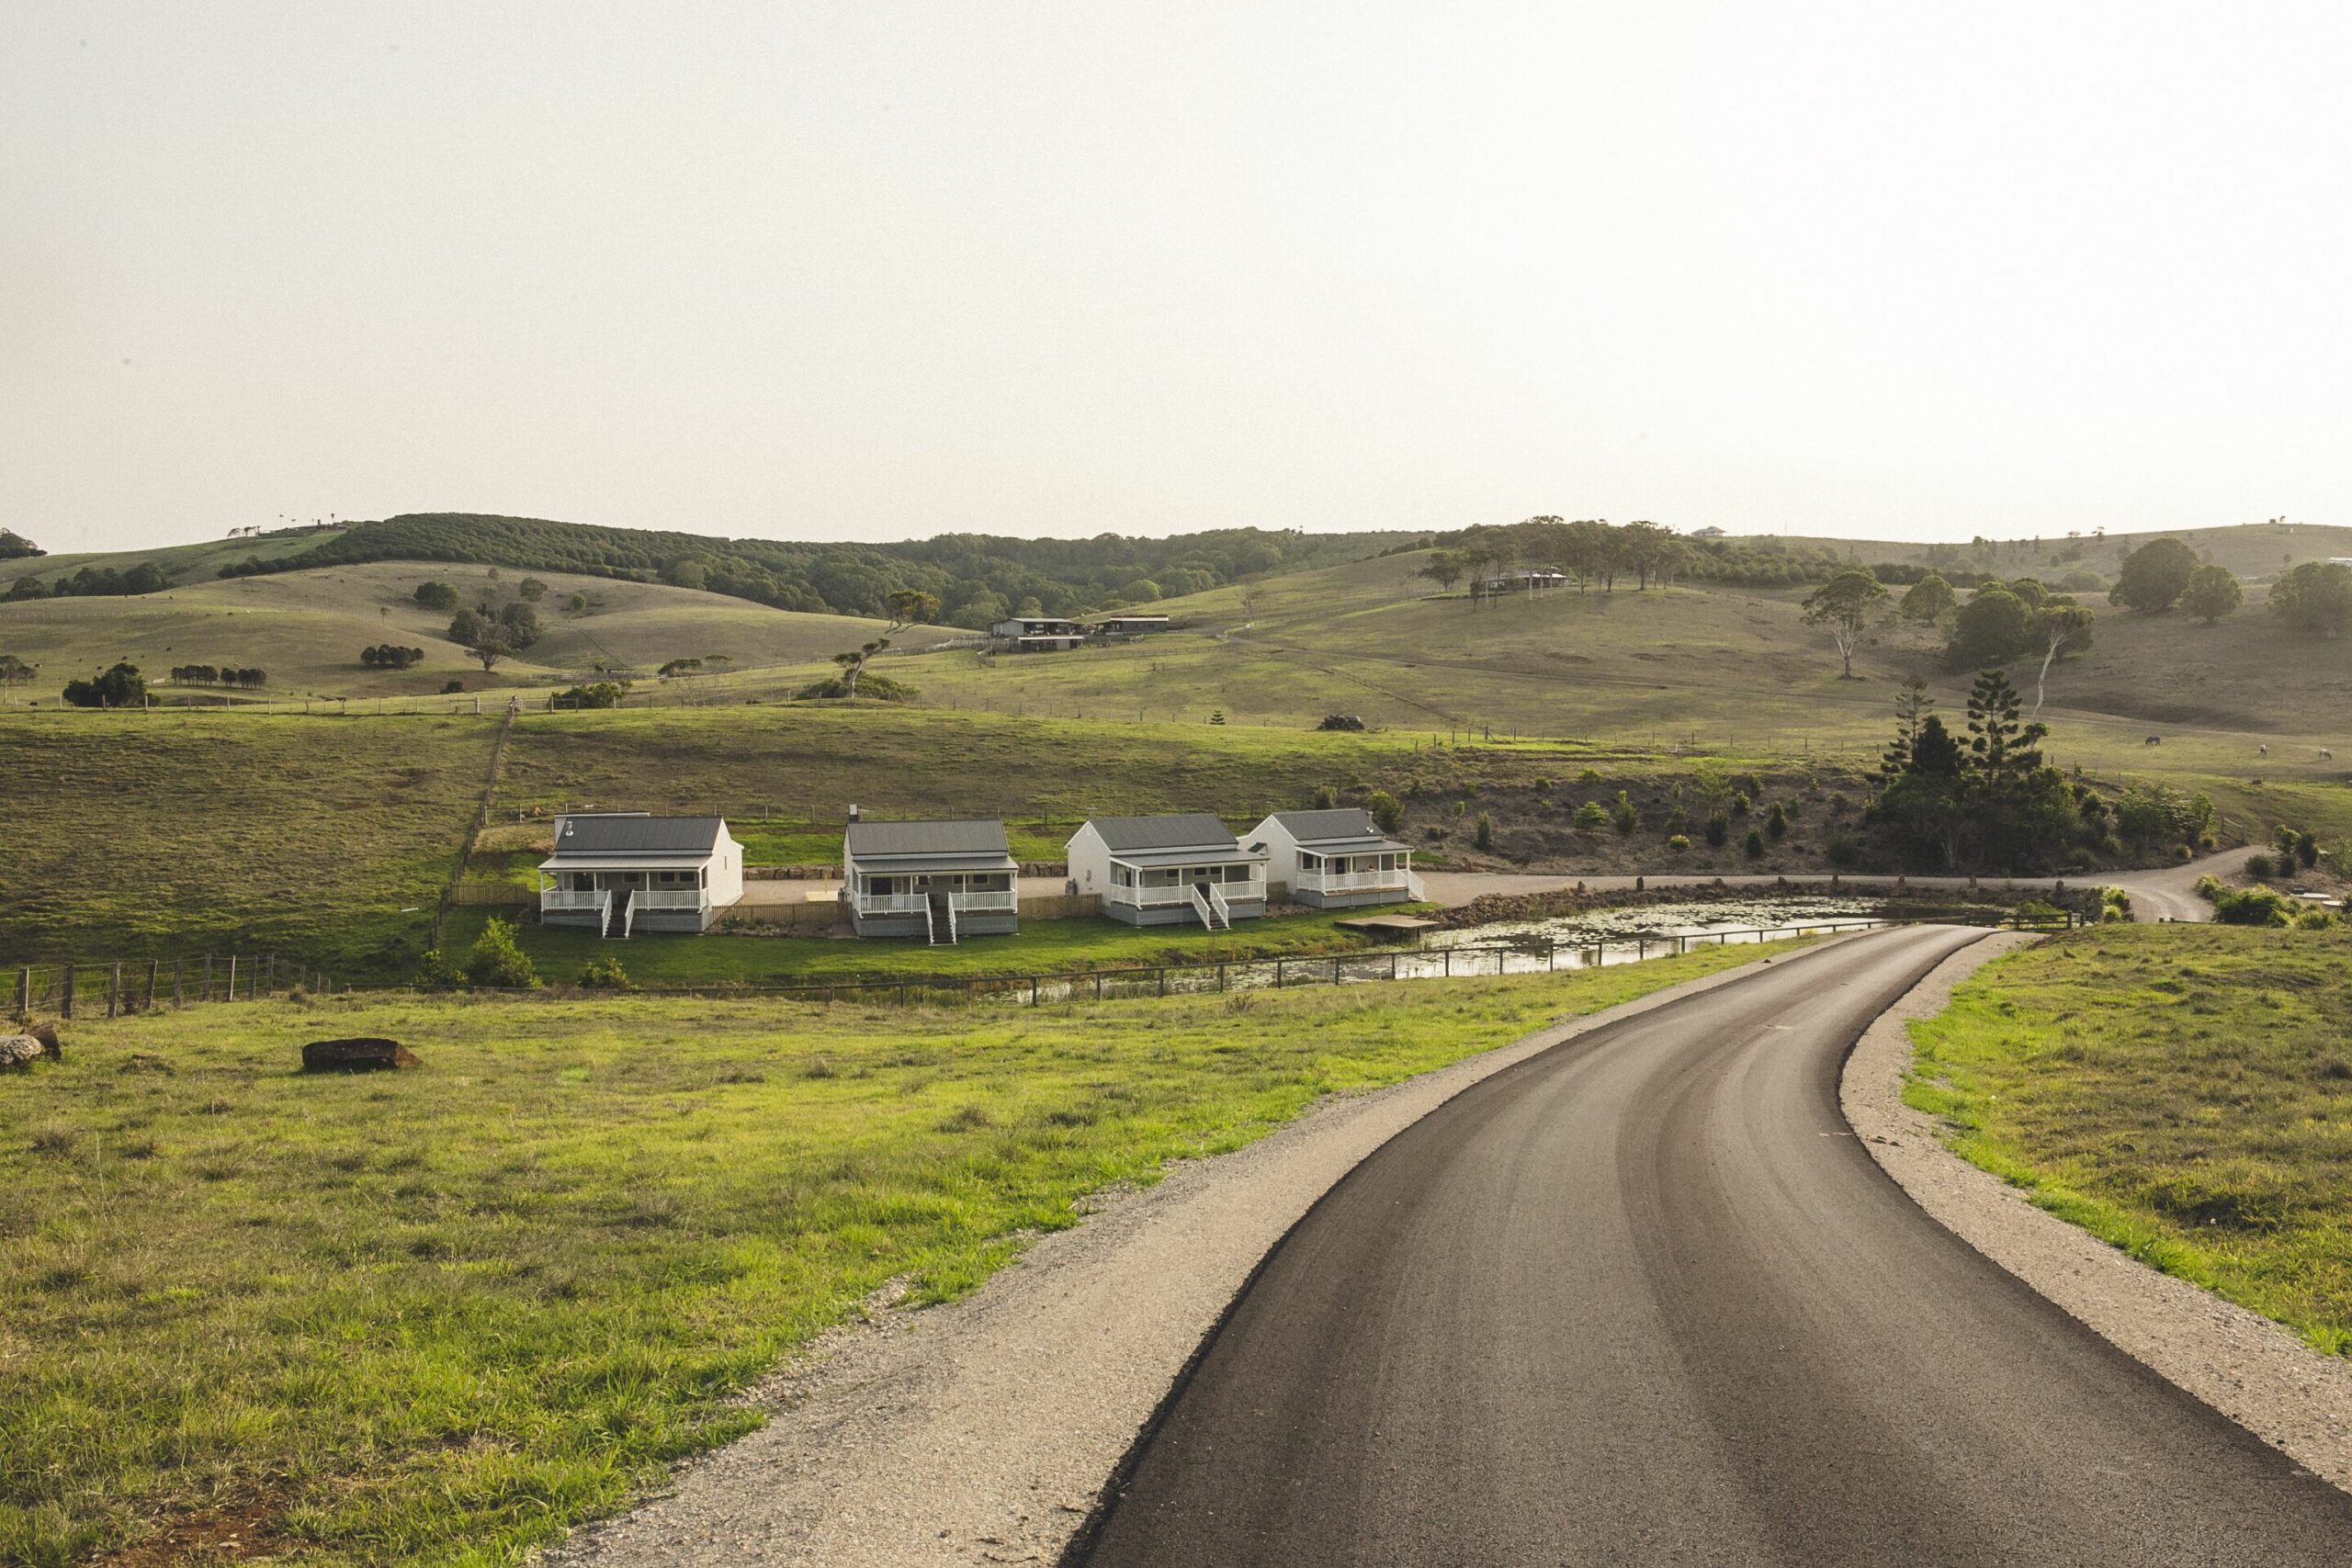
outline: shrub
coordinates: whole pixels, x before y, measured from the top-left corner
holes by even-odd
[[[2216,920],[2223,923],[2264,927],[2285,927],[2290,923],[2294,911],[2289,900],[2272,889],[2257,887],[2240,890],[2224,889],[2214,900]]]
[[[1767,818],[1766,831],[1772,840],[1777,840],[1784,837],[1788,829],[1787,815],[1781,804],[1776,802],[1771,807]]]
[[[2267,879],[2273,874],[2274,864],[2270,854],[2256,852],[2248,856],[2245,867],[2247,876],[2258,881]]]
[[[1620,790],[1617,795],[1613,818],[1614,829],[1622,836],[1631,836],[1639,827],[1639,817],[1627,791]]]
[[[1681,807],[1678,805],[1671,810],[1663,826],[1663,830],[1669,836],[1686,833],[1688,826],[1687,815]]]
[[[1736,793],[1733,797],[1730,809],[1733,816],[1744,816],[1748,814],[1751,808],[1751,797],[1745,793]]]
[[[1708,818],[1704,827],[1704,836],[1710,846],[1720,848],[1726,843],[1729,834],[1729,819],[1720,813]]]
[[[2315,835],[2310,832],[2298,833],[2293,848],[2295,857],[2299,864],[2305,868],[2315,867],[2320,857],[2320,848]]]
[[[1335,788],[1327,784],[1318,788],[1315,796],[1314,805],[1317,809],[1335,809],[1339,804],[1339,796]]]
[[[417,585],[413,594],[415,603],[429,610],[446,612],[454,610],[458,603],[458,592],[453,585],[440,581],[427,581]]]
[[[1458,818],[1465,815],[1466,811],[1466,801],[1457,799],[1452,803],[1450,809],[1453,816]]]
[[[2215,876],[2209,874],[2200,877],[2195,885],[2195,892],[2208,902],[2216,902],[2224,892],[2228,891],[2227,886]]]
[[[552,700],[555,706],[576,709],[610,709],[618,707],[628,693],[629,682],[606,681],[571,687],[557,694]]]
[[[1386,791],[1374,790],[1367,799],[1367,808],[1376,826],[1385,833],[1394,833],[1401,824],[1403,813],[1401,804]]]
[[[580,971],[577,983],[583,987],[620,990],[630,988],[630,982],[617,955],[605,955],[589,961]]]
[[[1598,801],[1587,800],[1574,814],[1571,824],[1579,830],[1598,831],[1608,827],[1611,821],[1610,813]]]
[[[465,976],[437,947],[421,953],[411,983],[418,988],[428,990],[447,990],[458,988],[465,984]]]
[[[1825,842],[1825,854],[1832,864],[1843,868],[1853,864],[1860,859],[1860,848],[1859,841],[1849,833],[1840,830],[1830,833]]]
[[[1540,795],[1548,795],[1552,787],[1552,783],[1548,777],[1539,777],[1533,781],[1533,790]]]
[[[1763,835],[1759,830],[1751,829],[1746,836],[1743,846],[1745,853],[1751,859],[1761,859],[1766,852],[1766,842]]]
[[[467,978],[477,987],[502,988],[531,988],[540,984],[534,964],[516,944],[514,926],[494,917],[489,920],[469,953],[464,966]]]
[[[1481,851],[1491,851],[1493,844],[1493,825],[1489,814],[1482,811],[1476,819],[1474,838],[1475,846]]]
[[[2337,918],[2333,911],[2321,908],[2311,908],[2299,911],[2293,918],[2293,928],[2299,930],[2325,930],[2334,928],[2337,923]]]
[[[1602,781],[1597,770],[1588,766],[1579,773],[1577,783],[1586,786],[1598,786]]]
[[[446,682],[442,691],[442,694],[460,694],[464,693],[465,687],[462,679],[453,678]]]
[[[1669,836],[1666,841],[1666,847],[1670,852],[1679,853],[1688,851],[1690,847],[1690,840],[1687,836],[1679,833]]]

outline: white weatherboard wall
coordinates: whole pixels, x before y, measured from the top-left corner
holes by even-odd
[[[717,833],[713,854],[705,871],[710,904],[714,908],[728,908],[741,901],[743,889],[743,854],[740,843],[733,840],[723,821]]]
[[[1298,843],[1275,816],[1271,815],[1241,839],[1245,848],[1262,844],[1268,855],[1266,875],[1270,885],[1279,884],[1287,888],[1295,883],[1298,865]]]
[[[1077,882],[1080,895],[1101,894],[1111,886],[1110,851],[1090,820],[1067,841],[1066,852],[1069,877]]]

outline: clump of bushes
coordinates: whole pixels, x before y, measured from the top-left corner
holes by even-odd
[[[1666,841],[1666,847],[1670,852],[1680,853],[1688,851],[1691,843],[1686,835],[1678,833],[1669,836]]]
[[[1761,859],[1766,852],[1766,841],[1760,830],[1751,829],[1746,836],[1744,842],[1744,852],[1749,859]]]
[[[1581,831],[1599,831],[1607,828],[1611,822],[1610,812],[1597,801],[1588,800],[1577,810],[1572,818],[1572,825]]]
[[[1577,777],[1577,784],[1588,787],[1597,786],[1603,781],[1596,769],[1589,766],[1581,770]]]
[[[464,967],[465,978],[475,987],[496,988],[533,988],[540,984],[534,964],[516,943],[514,926],[493,916],[487,923],[469,953]]]
[[[1630,798],[1629,792],[1622,789],[1617,794],[1612,823],[1620,836],[1630,837],[1639,827],[1639,816]]]
[[[2268,854],[2257,852],[2248,856],[2245,867],[2247,876],[2258,881],[2267,879],[2273,874],[2274,865],[2272,859]]]
[[[584,709],[610,709],[619,707],[629,688],[629,682],[605,681],[571,687],[559,694],[553,698],[553,705],[561,708]]]
[[[1766,831],[1770,839],[1777,841],[1785,836],[1788,829],[1787,814],[1782,805],[1777,802],[1771,807],[1766,821]]]
[[[1314,804],[1316,809],[1333,809],[1339,806],[1339,798],[1337,791],[1334,787],[1327,784],[1318,788],[1316,793]]]
[[[605,955],[589,961],[579,973],[578,985],[587,988],[623,990],[630,988],[631,984],[617,955]]]
[[[1490,815],[1482,811],[1476,818],[1474,839],[1475,847],[1483,852],[1491,850],[1493,846],[1493,826]]]
[[[1704,836],[1710,846],[1720,848],[1727,842],[1730,828],[1728,818],[1721,813],[1709,817],[1704,828]]]
[[[1386,791],[1375,790],[1368,797],[1366,807],[1376,826],[1383,833],[1395,833],[1402,822],[1403,811],[1400,803]]]
[[[2213,898],[2215,919],[2222,923],[2263,927],[2284,927],[2290,924],[2296,911],[2285,897],[2267,886],[2244,889],[2222,888]]]

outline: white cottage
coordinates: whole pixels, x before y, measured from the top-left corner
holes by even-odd
[[[608,937],[626,938],[635,930],[699,932],[709,928],[719,911],[741,900],[743,853],[720,817],[671,818],[640,813],[571,814],[555,818],[553,853],[541,863],[540,915],[543,924],[589,926]]]
[[[1409,867],[1410,849],[1381,833],[1367,811],[1354,808],[1275,813],[1245,836],[1250,849],[1265,852],[1268,881],[1283,887],[1292,901],[1315,907],[1334,908],[1425,899],[1425,889]]]
[[[857,936],[923,936],[934,943],[953,943],[967,934],[1010,934],[1018,929],[1017,863],[1011,857],[1002,823],[995,820],[876,822],[852,818],[844,833],[843,893]]]
[[[1265,853],[1243,849],[1217,818],[1205,814],[1090,818],[1067,842],[1069,875],[1080,893],[1099,895],[1102,914],[1132,925],[1186,923],[1195,919],[1210,930],[1230,929],[1233,919],[1263,916],[1266,897]]]

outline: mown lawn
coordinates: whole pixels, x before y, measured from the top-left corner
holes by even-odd
[[[1390,1083],[1574,1015],[1760,956],[1736,948],[1574,975],[997,1011],[789,1008],[736,1001],[401,999],[228,1004],[74,1028],[66,1059],[12,1084],[0,1107],[0,1562],[62,1564],[164,1530],[182,1542],[229,1518],[254,1543],[313,1563],[503,1562],[626,1500],[669,1460],[743,1432],[759,1419],[729,1397],[893,1279],[924,1303],[952,1299],[1018,1253],[1021,1236],[1072,1224],[1085,1195],[1113,1183],[1153,1181],[1166,1161],[1233,1150],[1295,1116],[1320,1095]],[[290,1070],[306,1038],[390,1033],[419,1053],[422,1068],[391,1076],[309,1078]]]
[[[1963,986],[1944,1015],[1912,1026],[1918,1055],[1908,1101],[1951,1121],[1958,1152],[2022,1189],[2037,1203],[2153,1264],[2290,1325],[2324,1351],[2352,1355],[2352,932],[2114,924],[2089,928],[1996,961]]]
[[[820,983],[870,976],[1034,975],[1106,967],[1214,963],[1253,958],[1355,951],[1376,945],[1372,939],[1336,928],[1339,919],[1399,910],[1390,905],[1376,910],[1342,909],[1237,921],[1231,931],[1212,932],[1194,924],[1136,929],[1104,919],[1031,919],[1012,935],[970,937],[956,944],[932,945],[921,938],[860,939],[761,934],[757,929],[702,935],[641,932],[625,941],[608,941],[583,928],[518,924],[517,941],[548,983],[569,985],[590,960],[617,958],[634,983],[709,985]],[[444,927],[445,953],[460,959],[497,908],[453,909]]]
[[[301,953],[348,978],[385,966],[398,972],[423,945],[433,908],[485,782],[496,720],[469,716],[310,717],[175,711],[0,716],[0,758],[6,758],[5,855],[0,855],[0,961],[29,963],[277,950]]]

